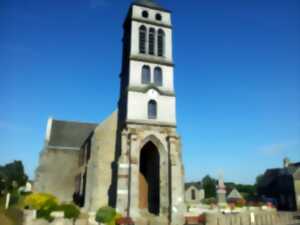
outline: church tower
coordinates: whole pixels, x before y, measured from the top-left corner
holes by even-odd
[[[120,76],[121,80],[121,87],[119,103],[119,130],[121,130],[120,147],[120,156],[117,162],[118,168],[116,206],[118,211],[131,217],[138,221],[143,220],[147,224],[152,219],[156,220],[155,224],[159,224],[159,220],[163,224],[183,224],[184,200],[183,166],[181,156],[180,138],[176,132],[176,100],[174,88],[174,68],[172,52],[172,33],[171,12],[162,7],[152,0],[136,0],[131,5],[124,24],[122,72]]]
[[[122,67],[120,77],[121,83],[118,110],[113,113],[99,124],[94,124],[76,121],[66,121],[50,119],[47,127],[45,143],[40,158],[39,166],[36,173],[35,190],[39,192],[51,193],[64,202],[75,201],[84,211],[94,213],[101,207],[109,205],[125,216],[131,217],[137,225],[184,225],[184,170],[182,162],[180,138],[176,131],[176,100],[174,88],[174,68],[172,52],[172,31],[171,12],[162,7],[153,0],[136,0],[131,5],[124,23],[123,50]],[[61,179],[57,180],[57,173]]]

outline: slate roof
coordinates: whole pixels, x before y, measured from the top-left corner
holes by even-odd
[[[196,187],[198,190],[202,189],[202,184],[199,180],[199,182],[191,182],[185,183],[185,190],[186,190],[192,186]]]
[[[136,5],[150,8],[155,9],[161,10],[164,11],[169,11],[167,10],[155,1],[153,0],[135,0],[132,4],[132,5]]]
[[[236,188],[234,188],[227,197],[229,199],[242,199],[243,198]]]
[[[261,183],[260,186],[266,186],[268,185],[279,176],[284,175],[294,175],[296,172],[300,167],[300,162],[296,162],[298,163],[290,163],[288,167],[286,168],[279,168],[267,169],[265,173],[264,174],[264,178]],[[297,173],[297,177],[299,176]]]
[[[56,120],[52,120],[52,123],[50,137],[48,144],[48,145],[53,146],[61,147],[80,148],[83,143],[94,130],[97,126],[99,124],[91,123],[78,122],[68,121]]]

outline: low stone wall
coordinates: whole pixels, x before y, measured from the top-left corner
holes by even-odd
[[[73,221],[74,220],[64,218],[64,213],[62,212],[54,212],[50,215],[55,219],[51,222],[49,222],[44,219],[40,219],[36,218],[36,211],[34,210],[24,210],[24,212],[23,225],[100,225],[95,220],[95,214],[93,213],[92,212],[89,216],[89,218],[83,219],[77,219],[74,224]]]
[[[237,214],[228,214],[214,213],[210,213],[206,214],[206,225],[287,225],[298,224],[300,223],[299,219],[298,221],[294,219],[294,217],[293,213],[287,212],[283,212],[269,211],[271,212],[266,211],[262,212],[258,211],[257,212],[253,211],[254,212],[245,212]]]

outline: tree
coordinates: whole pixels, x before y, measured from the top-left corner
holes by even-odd
[[[4,194],[8,191],[13,191],[11,190],[16,189],[21,186],[25,185],[29,177],[25,174],[23,165],[22,161],[14,161],[14,162],[6,164],[5,166],[0,166],[0,194]]]
[[[265,175],[261,174],[256,177],[256,181],[255,186],[256,188],[260,185],[264,178],[264,176]]]
[[[206,175],[202,180],[203,190],[204,188],[205,194],[205,198],[209,198],[216,197],[216,190],[217,180],[216,180],[212,178],[208,175]]]

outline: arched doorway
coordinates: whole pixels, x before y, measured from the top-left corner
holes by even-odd
[[[158,215],[159,214],[160,202],[160,158],[158,150],[156,146],[152,142],[148,142],[142,149],[140,153],[139,181],[139,207],[142,209],[147,209],[150,213]]]

